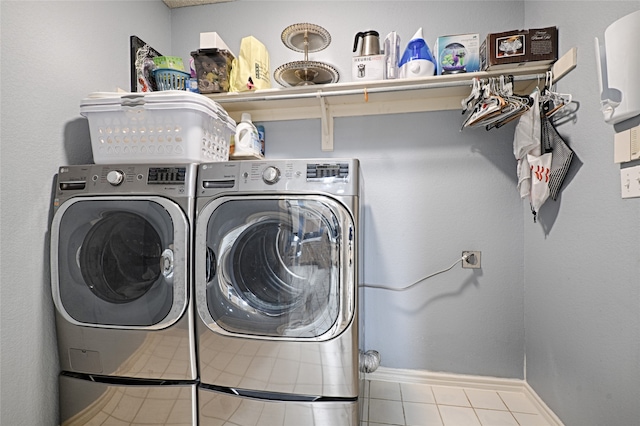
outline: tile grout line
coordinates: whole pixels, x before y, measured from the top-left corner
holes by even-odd
[[[400,399],[403,415],[403,421],[404,425],[407,425],[407,420],[405,407],[404,403],[405,401],[404,400],[402,387],[402,383],[398,383],[400,394]]]
[[[507,408],[509,412],[515,420],[518,425],[520,425],[520,423],[514,413],[526,414],[531,415],[535,415],[544,418],[537,406],[536,408],[536,413],[529,413],[522,411],[516,411],[512,410],[500,394],[501,393],[497,392],[498,396],[505,405]],[[523,394],[524,396],[524,391]]]
[[[444,425],[444,419],[440,410],[440,404],[438,404],[438,402],[436,398],[434,390],[432,385],[429,385],[429,387],[430,391],[435,403],[436,403],[436,406],[442,425]]]
[[[503,403],[507,408],[512,417],[513,417],[518,425],[520,425],[520,423],[515,416],[512,411],[508,404],[504,400],[502,396],[499,392],[496,392],[498,396]]]
[[[469,404],[473,411],[476,418],[481,426],[483,426],[482,422],[476,410],[476,409],[470,399],[465,389],[466,388],[461,388]]]
[[[468,388],[462,388],[462,389],[466,396],[481,426],[484,426],[477,412],[477,409],[482,409],[500,412],[508,412],[516,423],[520,426],[520,423],[506,403],[502,398],[498,391],[490,391],[495,393],[504,405],[507,410],[502,410],[490,408],[485,408],[475,407],[472,402],[471,402],[467,392]]]

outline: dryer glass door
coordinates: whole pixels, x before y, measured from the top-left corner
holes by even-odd
[[[206,227],[206,235],[197,237],[203,244],[197,243],[204,261],[197,282],[206,283],[206,305],[200,303],[198,307],[200,315],[211,328],[224,333],[285,338],[328,339],[340,333],[350,321],[354,308],[353,262],[354,250],[353,221],[347,210],[340,204],[328,197],[292,197],[256,198],[244,197],[235,199],[223,198],[208,205],[209,214],[204,213],[198,223]]]
[[[177,320],[186,307],[186,276],[184,263],[187,241],[188,224],[184,215],[176,205],[164,199],[150,200],[79,198],[62,206],[54,218],[52,233],[55,237],[52,241],[53,292],[57,308],[70,321],[81,325],[114,326],[163,327]]]

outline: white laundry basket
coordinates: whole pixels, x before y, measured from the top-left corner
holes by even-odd
[[[176,162],[193,163],[227,161],[229,157],[230,138],[235,132],[235,121],[229,117],[225,110],[212,100],[202,95],[184,91],[171,90],[147,93],[112,93],[98,92],[91,94],[81,102],[81,114],[88,118],[94,160],[95,164],[116,164]]]

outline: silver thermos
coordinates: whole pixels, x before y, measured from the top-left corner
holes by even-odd
[[[379,34],[377,31],[369,30],[371,31],[359,32],[355,35],[354,43],[353,52],[356,52],[359,38],[363,38],[362,39],[359,56],[363,56],[376,55],[380,54],[380,49]]]

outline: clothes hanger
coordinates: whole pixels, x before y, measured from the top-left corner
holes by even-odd
[[[499,128],[517,118],[530,109],[533,104],[533,99],[527,95],[520,95],[513,93],[514,79],[511,75],[490,78],[486,80],[473,79],[473,86],[472,93],[466,98],[462,100],[463,107],[468,114],[463,123],[461,130],[467,127],[478,127],[482,126],[489,130],[493,128]]]
[[[557,113],[560,110],[572,102],[572,95],[559,93],[552,91],[551,87],[553,83],[552,72],[548,70],[546,74],[545,86],[540,97],[540,109],[547,117],[551,117]]]
[[[492,94],[490,83],[488,82],[480,82],[478,92],[480,95],[473,106],[463,123],[462,128],[467,127],[474,126],[478,123],[495,115],[500,113],[506,102],[500,97]]]
[[[520,116],[530,108],[532,100],[529,96],[522,96],[513,93],[513,76],[506,77],[501,75],[499,79],[493,78],[487,82],[486,87],[490,88],[490,96],[501,99],[500,110],[489,114],[480,115],[477,119],[471,119],[468,124],[476,126],[484,126],[488,131],[492,128],[498,128]]]
[[[464,114],[474,106],[476,102],[479,98],[481,94],[481,85],[480,80],[475,76],[472,80],[472,90],[469,96],[461,101],[463,110],[462,113]]]

